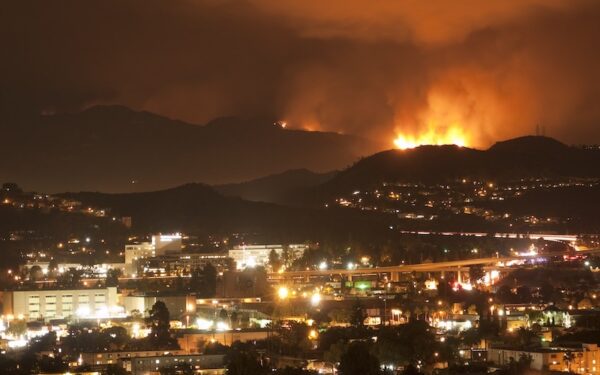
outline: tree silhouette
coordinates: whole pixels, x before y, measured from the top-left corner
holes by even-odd
[[[114,269],[112,268],[107,271],[106,281],[106,285],[109,286],[118,286],[119,281],[119,277],[122,276],[122,271],[119,269]]]
[[[226,355],[227,369],[227,375],[265,375],[270,372],[267,366],[265,366],[259,358],[258,354],[254,351],[250,345],[237,342],[232,345],[230,352]]]
[[[219,320],[226,322],[230,321],[229,320],[229,315],[226,309],[224,308],[222,308],[219,313]]]
[[[359,300],[357,299],[354,304],[352,308],[350,320],[350,322],[353,326],[357,327],[361,327],[364,325],[364,321],[366,317],[365,313],[364,312],[363,307]]]
[[[370,353],[370,345],[363,341],[355,341],[350,344],[347,351],[341,356],[339,371],[340,375],[380,375],[381,373],[379,359]]]
[[[469,267],[469,274],[470,282],[473,283],[478,280],[484,277],[485,273],[482,265],[473,265]]]
[[[273,249],[272,249],[269,254],[269,264],[271,268],[274,272],[278,271],[281,267],[282,266],[282,262],[281,258],[277,252]]]
[[[518,360],[516,360],[512,357],[510,358],[509,363],[507,367],[507,373],[511,375],[520,375],[526,372],[530,367],[533,358],[529,355],[521,354]]]
[[[172,342],[169,330],[170,320],[170,313],[164,302],[158,300],[152,307],[149,313],[148,323],[150,326],[150,332],[148,339],[153,346],[158,348],[171,347]]]
[[[29,271],[29,280],[34,281],[36,281],[42,278],[43,277],[43,273],[41,267],[37,265],[35,265],[31,267]]]
[[[201,274],[202,280],[202,288],[200,288],[200,292],[201,296],[206,298],[210,297],[214,297],[216,293],[217,277],[217,271],[215,267],[211,263],[207,263],[202,270]]]
[[[347,343],[343,340],[339,340],[331,345],[328,350],[324,352],[324,360],[331,363],[336,364],[340,362],[343,354],[347,351],[348,347]]]

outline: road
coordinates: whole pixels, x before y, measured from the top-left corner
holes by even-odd
[[[279,273],[269,273],[268,275],[271,280],[294,278],[295,277],[309,277],[339,275],[349,276],[368,275],[387,273],[431,272],[452,271],[456,271],[461,268],[476,265],[493,265],[499,267],[506,264],[511,261],[520,260],[525,260],[535,258],[530,255],[519,255],[507,257],[491,257],[439,262],[435,262],[372,268],[338,269],[314,270],[290,271]],[[578,251],[577,254],[586,255],[600,253],[600,249],[591,249],[587,250]],[[539,257],[552,257],[565,255],[565,252],[553,252],[536,256]]]
[[[281,280],[299,277],[312,277],[338,275],[350,276],[367,275],[372,275],[386,273],[434,272],[440,272],[444,271],[451,272],[462,270],[467,271],[469,266],[478,265],[500,267],[504,267],[509,261],[532,259],[531,255],[517,255],[519,256],[478,258],[450,261],[422,263],[416,264],[381,267],[342,269],[310,270],[277,272],[268,274],[268,280]],[[139,276],[137,277],[119,277],[119,281],[135,280],[140,279],[174,279],[180,276]],[[577,254],[588,255],[600,253],[600,248],[577,251]],[[565,252],[553,252],[539,255],[536,257],[552,257],[565,255]],[[82,280],[83,283],[91,283],[106,280],[103,278],[87,278]],[[38,280],[36,283],[44,284],[57,282],[55,280]],[[190,277],[188,275],[182,277]]]
[[[510,239],[525,238],[535,240],[542,238],[551,241],[557,241],[573,243],[577,240],[578,235],[560,234],[527,233],[495,233],[492,235],[496,238],[512,238]],[[406,234],[428,235],[461,236],[486,237],[490,233],[480,232],[445,232],[423,231],[400,231],[401,233]],[[598,236],[597,234],[592,236]]]

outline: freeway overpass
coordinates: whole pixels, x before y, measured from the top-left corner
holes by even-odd
[[[496,238],[500,238],[519,239],[519,238],[535,240],[542,239],[550,241],[557,241],[570,243],[574,243],[578,237],[577,235],[561,234],[528,233],[493,233],[492,236]],[[409,231],[403,230],[399,232],[404,234],[427,235],[459,236],[474,237],[485,237],[490,236],[490,233],[480,232],[446,232],[424,231]],[[598,236],[596,233],[591,236]]]
[[[447,272],[466,271],[471,266],[475,265],[492,266],[491,268],[497,268],[506,266],[510,261],[526,260],[538,257],[553,257],[566,255],[564,252],[552,252],[535,256],[527,255],[518,255],[506,257],[493,257],[437,262],[422,263],[416,264],[392,266],[365,268],[337,269],[287,271],[267,274],[270,281],[278,281],[295,278],[306,278],[338,275],[350,277],[362,275],[387,274],[391,275],[393,281],[399,273],[424,272]],[[588,255],[600,253],[600,249],[590,249],[576,252],[579,255]]]

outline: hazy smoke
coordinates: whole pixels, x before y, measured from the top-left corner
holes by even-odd
[[[473,146],[486,146],[498,139],[532,133],[538,123],[545,127],[547,134],[571,143],[600,141],[600,106],[596,104],[600,93],[600,2],[568,0],[490,1],[405,1],[383,0],[371,3],[355,0],[309,1],[305,0],[205,1],[97,1],[13,1],[0,14],[0,39],[5,53],[0,61],[0,110],[13,112],[60,111],[77,109],[95,103],[119,103],[202,124],[222,115],[270,116],[287,120],[291,126],[356,133],[391,142],[397,132],[412,133],[455,126],[465,128]]]

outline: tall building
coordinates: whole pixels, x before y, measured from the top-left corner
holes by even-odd
[[[169,253],[176,253],[181,252],[182,246],[182,237],[180,233],[162,235],[164,234],[153,235],[150,242],[145,242],[134,244],[129,244],[125,246],[125,269],[127,274],[136,274],[140,260],[162,255]]]
[[[160,234],[152,236],[151,243],[155,250],[155,255],[159,256],[161,255],[165,255],[166,253],[181,252],[182,246],[182,237],[180,233],[173,234]]]
[[[153,245],[149,242],[144,242],[137,244],[130,244],[125,246],[125,270],[127,274],[131,275],[137,273],[137,266],[140,260],[151,257],[155,256],[155,250]]]

